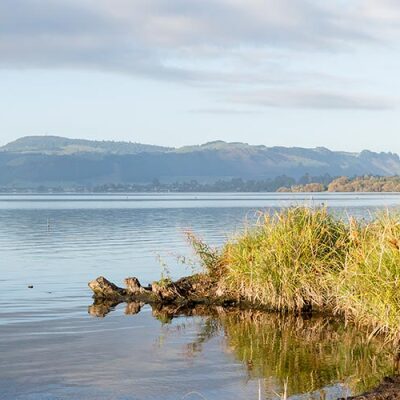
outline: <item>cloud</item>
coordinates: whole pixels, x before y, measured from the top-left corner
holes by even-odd
[[[399,35],[400,5],[397,0],[361,0],[329,2],[322,0],[100,0],[0,0],[0,68],[57,68],[99,70],[215,88],[222,85],[257,85],[267,88],[278,85],[287,90],[289,84],[325,87],[332,85],[341,77],[330,76],[316,66],[313,71],[305,71],[297,63],[298,59],[355,51],[360,46],[396,41]],[[319,99],[326,108],[344,107],[368,108],[369,101],[375,108],[375,100],[358,99],[354,96],[333,93],[301,96],[302,100],[292,100],[292,106],[306,103],[313,108]],[[275,96],[274,105],[291,103]]]
[[[249,104],[266,107],[283,108],[323,109],[333,109],[386,110],[395,108],[397,104],[391,99],[382,98],[359,94],[358,95],[318,91],[306,90],[299,91],[293,90],[283,90],[279,91],[259,91],[235,94],[230,96],[229,100],[235,103]]]

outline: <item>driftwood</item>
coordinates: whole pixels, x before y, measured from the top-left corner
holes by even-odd
[[[94,294],[94,299],[104,304],[105,300],[111,304],[125,302],[130,303],[134,302],[168,304],[173,304],[181,306],[188,306],[200,304],[215,305],[230,305],[240,303],[237,299],[227,296],[208,275],[202,274],[197,274],[191,276],[182,278],[174,282],[168,280],[156,282],[148,286],[142,286],[137,278],[133,277],[124,279],[125,287],[123,288],[119,287],[105,278],[101,276],[92,281],[88,284]]]
[[[104,317],[117,306],[122,303],[126,303],[125,315],[133,315],[139,313],[145,304],[150,304],[153,316],[163,321],[170,320],[178,316],[204,316],[219,315],[229,308],[240,308],[249,306],[239,300],[235,300],[225,294],[209,276],[204,274],[198,274],[182,278],[174,282],[168,280],[156,282],[147,286],[142,286],[137,278],[131,277],[124,280],[125,285],[123,289],[101,276],[87,284],[93,292],[94,303],[88,308],[89,314],[96,317]]]

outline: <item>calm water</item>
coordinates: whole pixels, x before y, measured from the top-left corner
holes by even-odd
[[[166,310],[152,310],[147,306],[134,316],[135,305],[119,305],[103,318],[93,316],[92,298],[86,283],[100,274],[119,284],[127,276],[138,276],[144,284],[159,278],[162,270],[167,268],[174,278],[191,272],[191,267],[186,267],[177,261],[178,256],[192,257],[184,238],[184,231],[190,229],[217,246],[241,228],[245,220],[255,221],[257,210],[286,206],[290,204],[327,204],[334,213],[346,213],[367,218],[375,209],[400,206],[400,195],[317,195],[259,194],[244,194],[70,195],[0,195],[0,399],[254,399],[276,397],[287,384],[289,394],[331,398],[361,391],[392,371],[393,360],[378,340],[365,345],[361,334],[336,322],[315,319],[303,320],[251,313],[198,312],[196,316],[171,319]]]

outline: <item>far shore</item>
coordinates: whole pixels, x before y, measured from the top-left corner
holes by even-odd
[[[328,175],[313,177],[305,174],[302,178],[296,179],[285,176],[261,180],[245,180],[241,178],[234,178],[205,183],[195,180],[167,183],[156,180],[150,183],[108,183],[97,185],[58,184],[59,185],[44,184],[37,186],[12,185],[0,187],[0,194],[103,194],[154,193],[280,193],[370,193],[379,193],[396,194],[400,193],[400,176],[366,176],[348,177],[344,176],[334,178]]]

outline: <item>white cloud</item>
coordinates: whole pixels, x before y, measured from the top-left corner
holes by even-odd
[[[400,3],[395,0],[355,0],[351,1],[295,0],[57,0],[1,0],[0,5],[0,68],[65,68],[94,69],[204,85],[259,85],[267,89],[272,85],[282,87],[282,93],[286,93],[289,85],[304,85],[301,89],[305,94],[309,86],[317,87],[320,95],[302,95],[302,102],[293,100],[291,106],[306,102],[311,108],[322,104],[348,108],[387,108],[387,102],[380,103],[377,94],[362,100],[355,95],[335,93],[334,81],[344,77],[331,76],[316,65],[310,73],[295,65],[298,57],[332,54],[343,52],[352,52],[359,46],[367,46],[396,41],[399,37]],[[283,106],[287,101],[277,101],[279,96],[275,95],[275,101]],[[293,66],[287,69],[288,62]]]

